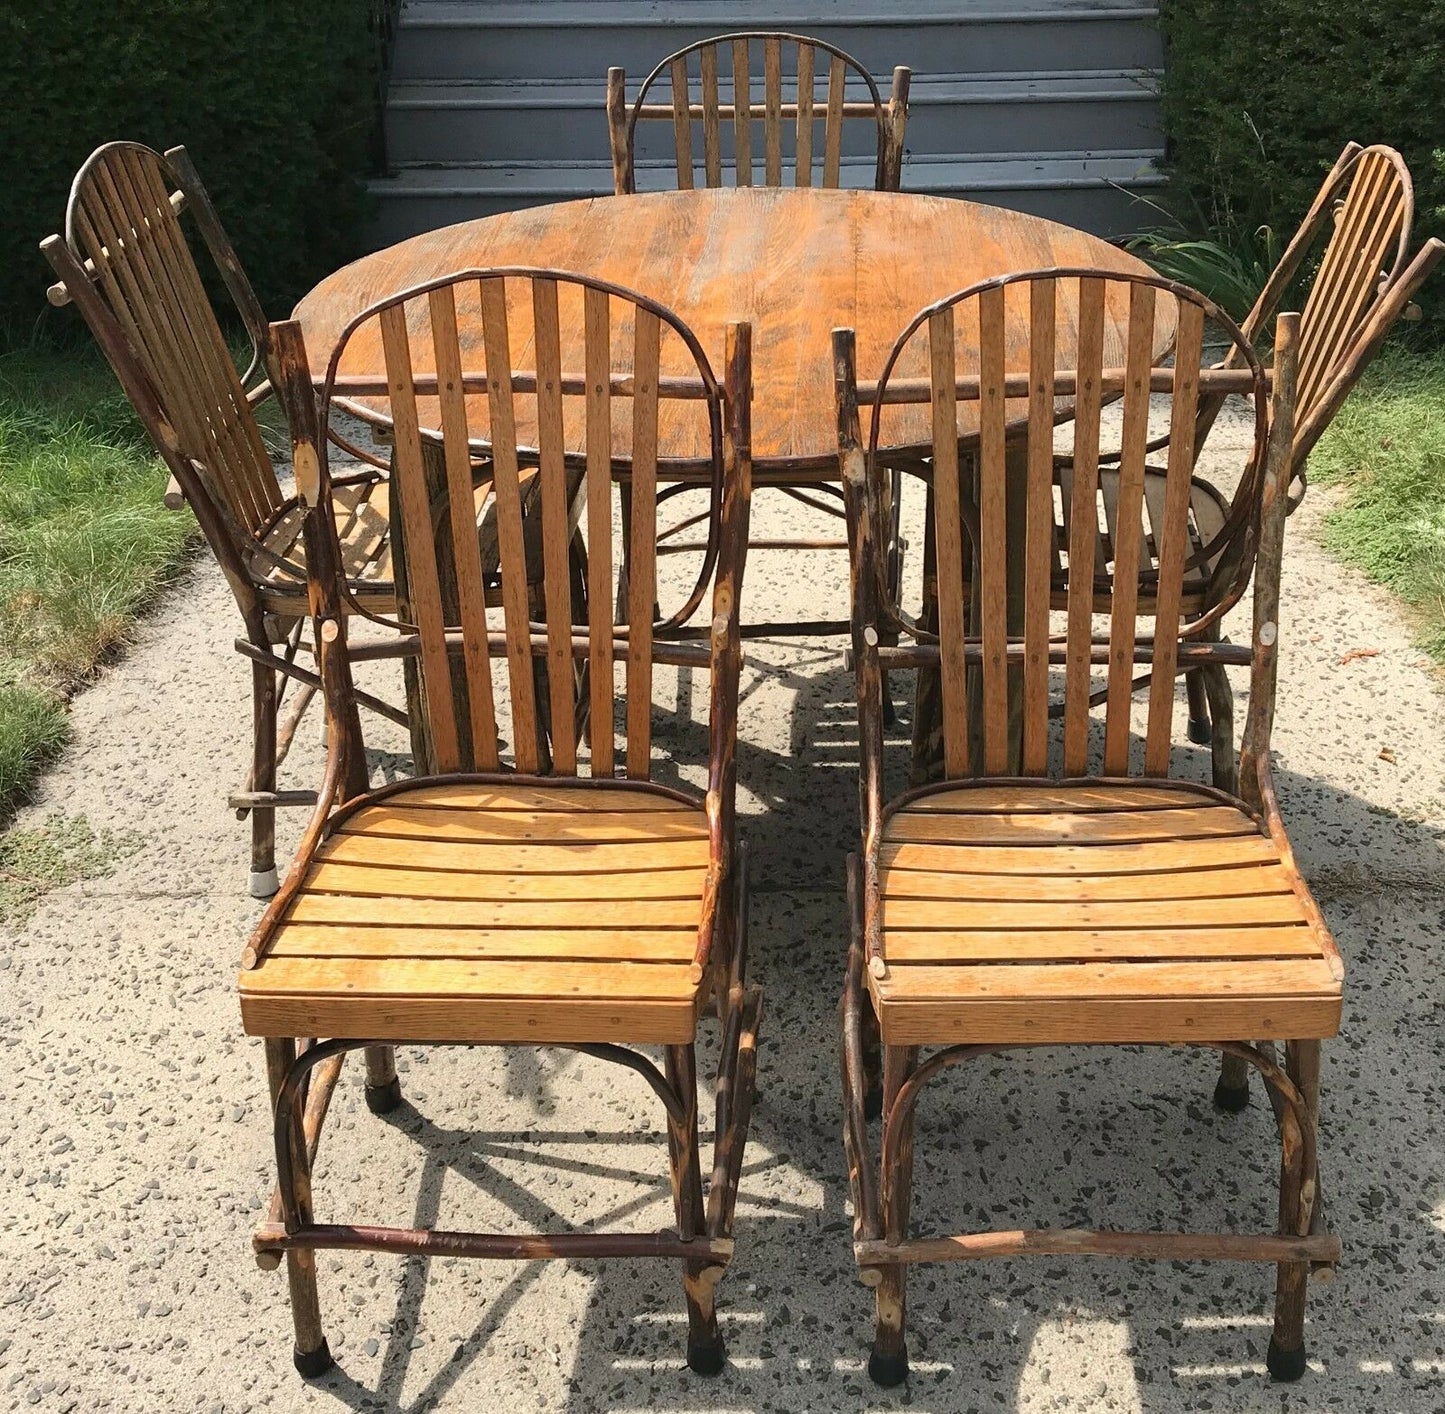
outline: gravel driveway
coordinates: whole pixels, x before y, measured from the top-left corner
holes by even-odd
[[[876,1392],[864,1373],[872,1301],[853,1277],[835,1053],[843,948],[842,869],[857,826],[852,688],[835,641],[755,645],[745,671],[739,794],[755,860],[754,962],[769,997],[756,1110],[738,1217],[738,1256],[719,1293],[732,1363],[712,1382],[682,1367],[684,1321],[677,1273],[646,1264],[510,1264],[323,1253],[320,1296],[337,1370],[311,1387],[292,1371],[284,1276],[257,1270],[248,1241],[272,1182],[261,1045],[241,1034],[233,974],[259,906],[244,895],[248,832],[223,806],[244,772],[250,675],[228,645],[240,625],[220,576],[206,559],[166,596],[125,658],[73,704],[74,741],[21,823],[61,811],[140,838],[110,876],[51,893],[23,930],[0,941],[0,1410],[432,1410],[989,1410],[1439,1411],[1445,1404],[1445,968],[1445,710],[1394,604],[1322,553],[1310,532],[1327,499],[1315,489],[1289,527],[1277,748],[1282,808],[1348,965],[1343,1036],[1325,1047],[1324,1186],[1346,1254],[1336,1283],[1312,1288],[1307,1335],[1312,1367],[1298,1386],[1271,1387],[1263,1370],[1274,1275],[1260,1266],[1022,1259],[916,1270],[910,1285],[913,1377],[907,1392]],[[1000,1061],[939,1085],[920,1111],[917,1223],[929,1230],[1093,1221],[1122,1227],[1272,1225],[1277,1151],[1267,1104],[1227,1118],[1210,1106],[1215,1064],[1207,1055],[1130,1049],[1103,1055],[1068,1049]],[[405,1107],[385,1121],[366,1112],[358,1067],[339,1086],[317,1176],[317,1215],[486,1228],[600,1219],[647,1228],[671,1223],[660,1113],[648,1094],[598,1063],[562,1052],[403,1052]],[[842,556],[756,554],[745,596],[752,614],[846,603]],[[286,773],[289,786],[319,781],[320,745],[308,724]],[[704,694],[673,678],[660,682],[657,711],[689,717]],[[760,498],[754,520],[763,533],[792,521],[790,504]],[[1238,455],[1238,436],[1222,425],[1209,445],[1220,466]]]

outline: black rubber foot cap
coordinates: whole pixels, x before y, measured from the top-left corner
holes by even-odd
[[[908,1358],[906,1345],[903,1350],[895,1354],[885,1355],[875,1351],[869,1356],[868,1373],[873,1383],[883,1388],[895,1388],[906,1381],[908,1373]]]
[[[696,1374],[709,1377],[718,1375],[724,1369],[726,1362],[726,1346],[720,1337],[710,1343],[699,1343],[689,1340],[687,1352],[687,1365]]]
[[[294,1348],[293,1357],[295,1367],[302,1376],[308,1379],[314,1379],[324,1374],[333,1367],[334,1361],[325,1339],[315,1351],[305,1352]]]
[[[1228,1084],[1221,1078],[1215,1088],[1213,1101],[1216,1108],[1226,1113],[1237,1114],[1246,1109],[1249,1103],[1249,1088],[1247,1083],[1236,1087]]]
[[[401,1102],[401,1090],[399,1080],[395,1075],[390,1082],[385,1085],[376,1087],[366,1086],[365,1091],[366,1104],[372,1113],[380,1115],[393,1111]]]
[[[1210,725],[1208,721],[1191,717],[1188,722],[1187,735],[1190,742],[1199,745],[1210,745],[1212,738]]]
[[[883,1093],[881,1085],[869,1087],[865,1092],[864,1101],[864,1110],[865,1118],[870,1121],[877,1119],[881,1116],[883,1107]]]
[[[1279,1347],[1272,1338],[1267,1355],[1267,1367],[1271,1376],[1278,1382],[1294,1382],[1302,1376],[1306,1369],[1306,1352],[1303,1345],[1293,1350],[1285,1350]]]

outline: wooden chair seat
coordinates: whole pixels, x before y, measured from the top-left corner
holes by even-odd
[[[240,973],[242,1016],[248,1034],[358,1036],[381,1041],[691,1043],[703,990],[693,967],[709,853],[708,828],[702,808],[640,783],[607,787],[424,782],[372,797],[338,814],[257,968]]]
[[[1181,782],[1109,784],[1064,781],[1014,785],[952,784],[911,800],[889,816],[884,829],[879,880],[885,974],[868,978],[886,1045],[1225,1041],[1278,1036],[1322,1038],[1337,1034],[1342,985],[1331,969],[1302,878],[1252,814],[1215,791]]]

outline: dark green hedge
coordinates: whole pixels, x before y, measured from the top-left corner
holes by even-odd
[[[1161,0],[1161,19],[1168,45],[1163,107],[1176,198],[1190,214],[1226,233],[1268,224],[1287,239],[1346,140],[1395,145],[1407,160],[1416,183],[1416,240],[1445,232],[1445,74],[1445,0],[1403,0],[1388,6],[1376,0]],[[1445,322],[1445,281],[1438,277],[1421,295],[1436,328]]]
[[[0,340],[25,340],[38,327],[60,333],[76,322],[71,312],[46,314],[45,287],[53,277],[37,243],[61,227],[70,178],[94,146],[116,138],[136,139],[157,149],[186,144],[268,312],[283,314],[316,277],[354,256],[364,212],[364,178],[374,117],[375,65],[367,0],[0,0],[0,149],[5,155],[0,211]]]

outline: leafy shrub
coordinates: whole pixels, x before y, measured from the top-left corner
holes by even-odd
[[[1445,154],[1440,154],[1440,85],[1445,66],[1445,0],[1404,0],[1391,8],[1360,0],[1161,0],[1161,20],[1169,49],[1161,95],[1176,209],[1189,232],[1233,245],[1235,236],[1268,227],[1284,242],[1296,228],[1320,182],[1347,141],[1386,143],[1402,151],[1416,182],[1416,239],[1445,232]],[[1445,339],[1445,286],[1439,277],[1423,289],[1421,299],[1434,340]]]
[[[1127,239],[1123,244],[1144,256],[1161,274],[1194,288],[1209,297],[1238,322],[1243,322],[1285,250],[1285,244],[1270,225],[1211,227],[1198,211],[1193,219],[1159,207],[1163,223]],[[1211,231],[1210,236],[1193,234],[1202,231]]]
[[[37,247],[43,236],[60,231],[71,177],[89,153],[105,141],[127,137],[157,148],[187,145],[266,308],[280,314],[319,276],[354,256],[365,202],[362,183],[375,116],[375,48],[370,34],[372,6],[362,0],[252,0],[244,5],[218,0],[47,0],[42,4],[0,5],[0,134],[7,157],[4,201],[0,201],[0,332],[23,344],[38,325],[57,333],[78,329],[74,313],[47,311],[44,290],[54,276]]]

